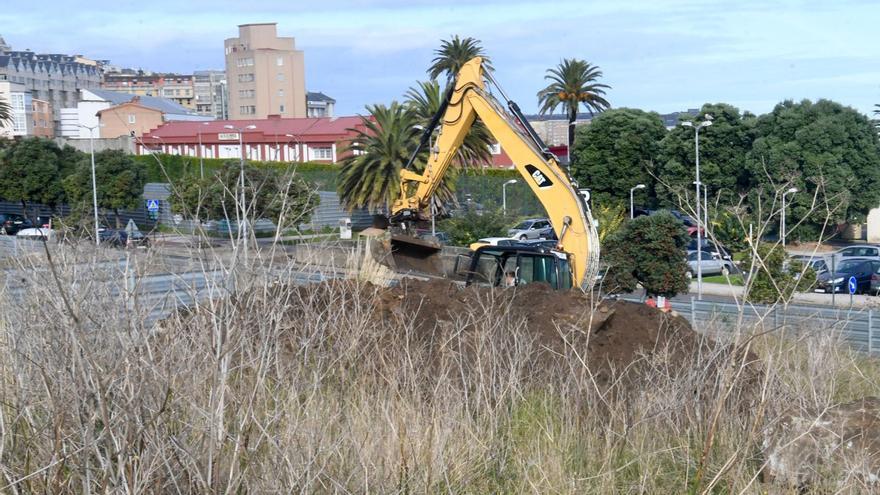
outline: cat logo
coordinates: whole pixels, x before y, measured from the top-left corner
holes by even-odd
[[[539,188],[546,188],[552,186],[552,181],[548,178],[538,169],[532,165],[526,165],[525,167],[527,172],[530,174]]]

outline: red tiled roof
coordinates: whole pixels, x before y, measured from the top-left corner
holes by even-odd
[[[302,139],[309,137],[315,138],[324,137],[337,139],[341,136],[351,134],[347,129],[361,126],[361,118],[356,116],[321,118],[279,118],[271,117],[266,119],[211,121],[204,122],[194,121],[178,121],[168,122],[151,131],[148,135],[165,139],[184,138],[196,137],[199,133],[204,137],[212,134],[238,132],[224,127],[229,125],[242,129],[253,124],[257,129],[248,129],[243,132],[251,139],[257,138],[262,134],[267,141],[286,134],[291,134]]]

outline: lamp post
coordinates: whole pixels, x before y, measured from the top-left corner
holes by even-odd
[[[785,248],[786,242],[786,206],[785,199],[787,194],[793,194],[799,191],[797,187],[793,187],[783,192],[782,197],[782,203],[781,224],[780,228],[782,247]]]
[[[94,126],[89,126],[78,124],[78,127],[89,130],[90,134],[89,140],[90,144],[91,175],[92,181],[93,202],[95,231],[95,238],[96,246],[100,246],[99,224],[97,198],[96,183],[96,172],[94,146],[94,130],[98,128],[101,124]]]
[[[700,174],[699,135],[699,130],[712,125],[712,116],[706,113],[705,118],[702,122],[696,124],[690,121],[681,122],[682,126],[694,128],[695,134],[695,152],[696,170],[695,175],[696,199],[696,206],[695,210],[697,226],[697,273],[698,295],[698,300],[702,300],[702,245],[700,199]]]
[[[204,180],[204,156],[202,140],[202,129],[200,128],[198,132],[198,138],[199,150],[198,152],[200,164],[200,178]],[[206,126],[210,123],[206,122],[202,122],[202,126]]]
[[[509,185],[517,183],[519,181],[516,179],[511,179],[502,184],[502,190],[503,213],[505,215],[507,214],[506,207],[506,187]]]
[[[692,183],[697,186],[698,191],[700,187],[702,187],[703,195],[703,201],[702,205],[703,215],[703,223],[705,232],[703,236],[704,238],[708,239],[708,190],[705,184],[699,183],[695,181]]]
[[[245,227],[247,211],[245,203],[245,174],[244,170],[245,152],[243,145],[243,135],[245,130],[252,130],[257,128],[254,124],[241,128],[230,125],[225,125],[224,128],[237,131],[239,135],[239,141],[241,154],[240,157],[240,175],[239,179],[240,195],[240,204],[241,215],[239,223],[239,239],[244,240],[244,250],[245,260],[247,260],[247,240],[244,238],[246,233]]]
[[[646,184],[637,184],[637,185],[630,189],[630,218],[633,219],[634,217],[634,191],[646,188]]]

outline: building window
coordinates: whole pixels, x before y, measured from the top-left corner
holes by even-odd
[[[277,66],[283,66],[283,57],[279,57],[281,56],[277,57],[276,62]]]
[[[162,92],[164,92],[164,95],[168,97],[173,96],[174,92],[174,90],[170,89],[166,89]]]
[[[254,115],[256,112],[256,107],[253,105],[243,105],[245,106],[240,106],[240,115]]]
[[[285,104],[284,106],[283,104],[279,106],[279,113],[284,113],[285,111]]]
[[[312,159],[321,160],[332,160],[333,155],[331,147],[315,147],[311,149],[312,155]]]
[[[247,89],[243,90],[239,90],[239,97],[243,99],[251,99],[255,97],[255,90],[251,89]]]
[[[253,66],[254,64],[254,59],[251,57],[248,57],[244,58],[238,58],[236,61],[236,65],[239,67],[244,67]]]
[[[133,114],[129,114],[128,117],[128,123],[131,124],[135,124],[136,122],[136,116]]]
[[[276,77],[278,81],[282,81],[283,82],[285,80],[284,75],[283,73],[278,73]]]
[[[248,73],[246,74],[239,74],[238,77],[238,82],[252,82],[256,79],[254,79],[254,74],[252,73]]]
[[[279,89],[278,92],[278,97],[284,97],[284,91],[283,89]]]

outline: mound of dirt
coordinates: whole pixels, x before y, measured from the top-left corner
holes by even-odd
[[[696,333],[684,318],[640,304],[622,301],[593,301],[590,296],[577,291],[556,291],[544,284],[532,284],[511,289],[493,290],[477,287],[462,288],[450,282],[438,280],[427,281],[405,280],[400,286],[384,290],[381,295],[380,316],[387,317],[395,315],[410,319],[418,332],[426,335],[435,333],[438,326],[467,326],[461,317],[475,310],[503,318],[523,322],[548,356],[558,356],[570,351],[577,352],[596,369],[623,369],[661,349],[673,362],[684,362],[697,351],[714,347],[714,343]]]

